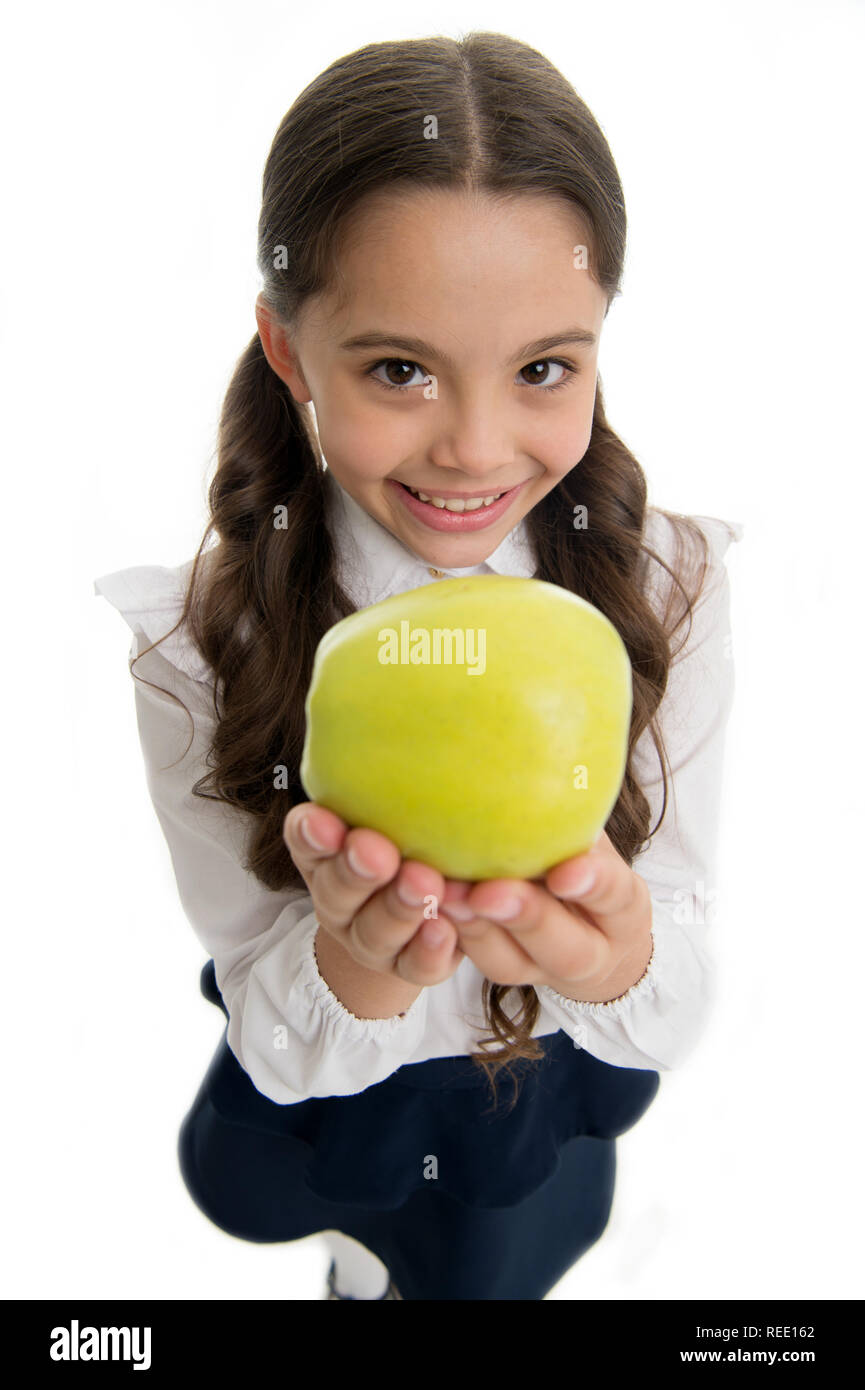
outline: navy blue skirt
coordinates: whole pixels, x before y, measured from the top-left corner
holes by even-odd
[[[603,1231],[611,1209],[615,1175],[615,1139],[643,1116],[661,1084],[657,1071],[612,1067],[579,1048],[563,1031],[537,1039],[544,1052],[542,1061],[513,1063],[520,1089],[504,1070],[496,1076],[496,1101],[483,1070],[465,1054],[404,1065],[383,1081],[356,1094],[279,1105],[259,1092],[228,1046],[226,1029],[180,1132],[178,1154],[183,1179],[196,1205],[219,1227],[235,1237],[258,1242],[286,1242],[333,1229],[357,1239],[383,1261],[404,1299],[542,1299]],[[201,992],[228,1015],[209,960],[201,973]]]

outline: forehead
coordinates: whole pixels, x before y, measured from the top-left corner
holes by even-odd
[[[533,192],[502,197],[479,191],[416,189],[381,190],[363,199],[343,226],[337,251],[334,282],[327,292],[308,302],[302,319],[315,336],[331,342],[346,332],[383,328],[430,338],[438,333],[451,337],[441,348],[456,353],[469,325],[475,325],[472,339],[493,333],[498,343],[515,332],[520,341],[547,333],[574,320],[599,333],[607,307],[607,298],[583,263],[577,267],[577,248],[586,246],[590,268],[592,251],[589,227],[579,210],[562,197]]]

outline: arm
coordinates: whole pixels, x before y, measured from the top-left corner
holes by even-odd
[[[314,950],[319,973],[344,1006],[357,1018],[386,1018],[394,1015],[403,1016],[415,1001],[423,988],[406,981],[400,981],[376,971],[368,970],[354,959],[331,934],[319,926],[314,939]]]
[[[184,758],[191,725],[182,708],[163,694],[136,680],[135,699],[149,792],[171,856],[182,907],[202,946],[214,959],[216,977],[229,1014],[227,1042],[259,1091],[278,1103],[293,1103],[309,1097],[354,1094],[384,1079],[415,1054],[424,1037],[427,992],[412,985],[397,989],[392,981],[370,980],[361,966],[346,964],[326,943],[320,973],[314,944],[321,936],[306,888],[274,892],[264,887],[243,866],[249,825],[244,815],[226,804],[193,796],[190,787],[203,773],[214,724],[210,687],[177,669],[154,649],[136,664],[137,675],[180,696],[195,720],[195,736]],[[150,643],[140,635],[133,643],[135,653]],[[358,1005],[360,1017],[345,1005]]]
[[[720,522],[707,530],[713,553],[704,591],[696,607],[689,641],[674,660],[659,715],[672,770],[663,825],[631,867],[650,887],[654,952],[643,975],[636,959],[629,989],[617,998],[622,979],[611,980],[606,999],[573,999],[542,986],[538,990],[544,1012],[593,1055],[615,1066],[667,1070],[679,1065],[693,1049],[704,1028],[714,997],[714,967],[706,940],[716,898],[715,862],[723,776],[724,739],[734,691],[734,673],[729,644],[730,588],[723,557],[730,538]],[[644,732],[635,750],[634,767],[651,806],[651,826],[658,821],[662,800],[660,769],[651,738]]]

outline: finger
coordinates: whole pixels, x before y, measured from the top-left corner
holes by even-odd
[[[347,833],[339,853],[322,857],[314,870],[314,894],[319,917],[329,929],[339,931],[348,928],[361,906],[375,893],[393,880],[399,870],[401,862],[400,852],[395,845],[377,832],[364,828],[354,828]]]
[[[346,935],[350,939],[352,955],[362,964],[377,970],[393,969],[400,953],[417,932],[424,919],[425,901],[429,896],[438,900],[442,892],[441,875],[434,869],[417,861],[405,861],[396,880],[369,896],[352,911],[346,926]],[[451,949],[457,938],[451,928],[446,936]],[[427,962],[427,956],[422,953],[417,957],[422,966]],[[443,940],[436,945],[436,952],[442,955]]]
[[[544,973],[505,928],[483,918],[476,917],[470,922],[458,924],[457,931],[459,946],[463,953],[469,956],[479,971],[488,978],[503,985],[526,985],[535,983]]]
[[[397,974],[412,983],[429,986],[443,981],[453,975],[464,957],[455,927],[444,919],[430,919],[424,921],[398,956],[394,967]],[[430,927],[440,933],[438,941],[434,943],[429,940],[427,933]]]
[[[476,886],[467,903],[480,917],[501,924],[542,976],[577,979],[601,973],[609,956],[610,949],[603,932],[581,914],[580,909],[573,909],[558,901],[549,891],[530,882],[517,880],[496,880]],[[461,943],[468,954],[472,922],[461,925]],[[516,905],[517,911],[505,911],[511,904]]]
[[[547,889],[554,897],[572,905],[587,919],[599,927],[608,938],[626,940],[633,935],[635,918],[651,908],[649,886],[630,867],[615,849],[605,833],[589,852],[564,861],[552,868],[545,876]]]
[[[468,881],[454,880],[445,878],[444,883],[444,895],[437,908],[451,921],[462,921],[474,915],[467,910],[461,911],[459,906],[468,896],[474,884]]]
[[[445,878],[444,882],[445,888],[443,902],[457,902],[467,897],[473,886],[473,882],[469,881]]]
[[[345,822],[333,813],[313,802],[304,802],[297,805],[288,812],[283,823],[283,838],[294,862],[304,875],[307,869],[313,869],[323,858],[338,852],[341,848],[348,828]]]

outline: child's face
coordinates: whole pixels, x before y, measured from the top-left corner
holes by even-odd
[[[608,301],[574,250],[588,241],[576,211],[560,200],[532,193],[498,203],[486,195],[418,190],[373,195],[358,209],[339,256],[339,291],[306,301],[296,333],[284,335],[259,298],[256,315],[267,358],[299,402],[313,401],[322,451],[334,476],[359,505],[430,566],[461,568],[481,564],[517,524],[583,457],[591,436],[599,340]],[[438,498],[462,494],[488,496],[518,488],[500,503],[460,514],[412,499],[399,482]],[[595,337],[592,343],[573,343],[561,338],[576,328]],[[349,347],[346,340],[362,334],[382,339],[371,346]]]

